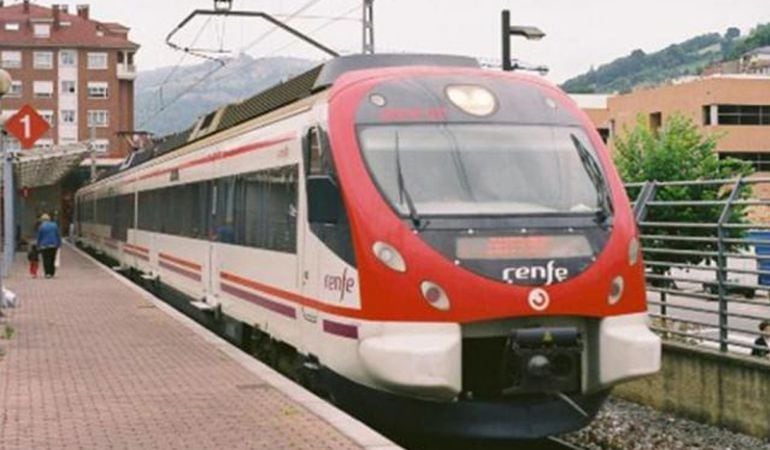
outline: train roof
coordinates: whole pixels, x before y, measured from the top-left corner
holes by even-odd
[[[478,60],[470,57],[450,55],[410,54],[380,54],[376,55],[351,55],[334,58],[300,75],[267,89],[241,101],[223,106],[201,117],[188,129],[163,137],[153,147],[133,153],[121,166],[108,170],[99,179],[107,178],[119,172],[132,168],[198,140],[225,130],[300,100],[330,87],[340,76],[351,71],[385,67],[423,66],[464,67],[479,68]]]

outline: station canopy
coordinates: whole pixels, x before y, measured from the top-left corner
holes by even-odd
[[[33,188],[57,184],[63,178],[80,164],[82,160],[89,155],[89,150],[87,145],[80,143],[75,143],[48,148],[29,150],[22,150],[15,154],[13,166],[17,186]]]

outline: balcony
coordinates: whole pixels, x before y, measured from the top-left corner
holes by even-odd
[[[133,81],[136,77],[137,73],[136,71],[136,67],[134,64],[119,63],[117,66],[117,76],[119,80],[128,80]]]

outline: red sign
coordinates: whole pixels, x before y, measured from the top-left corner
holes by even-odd
[[[48,123],[34,108],[27,104],[22,107],[19,111],[6,121],[5,126],[6,130],[19,140],[23,149],[30,149],[34,144],[50,127]]]

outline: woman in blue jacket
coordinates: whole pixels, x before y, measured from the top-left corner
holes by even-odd
[[[55,273],[55,260],[57,251],[61,244],[61,239],[59,229],[57,224],[51,220],[48,214],[41,215],[41,222],[38,228],[37,239],[37,245],[42,257],[45,276],[47,278],[53,277]]]

